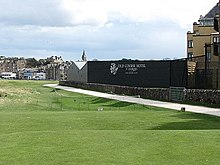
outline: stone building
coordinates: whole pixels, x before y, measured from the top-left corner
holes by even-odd
[[[45,78],[50,80],[65,80],[67,76],[67,72],[69,65],[70,67],[71,62],[65,62],[63,61],[61,56],[52,56],[45,59],[36,60],[35,58],[31,58],[25,59],[26,58],[8,57],[0,56],[0,73],[7,72],[17,73],[17,78],[20,79],[45,79]]]
[[[208,13],[204,16],[201,15],[198,21],[193,23],[193,31],[188,31],[187,34],[187,58],[188,58],[190,62],[188,63],[190,72],[189,79],[189,83],[192,83],[195,88],[209,88],[220,89],[220,74],[219,65],[220,59],[218,47],[219,43],[219,32],[217,32],[214,28],[214,21],[219,19],[219,7],[217,3]]]
[[[69,67],[71,64],[72,63],[67,61],[65,62],[63,61],[61,57],[53,56],[47,59],[51,63],[47,64],[47,65],[45,69],[46,73],[46,75],[47,79],[52,80],[66,80],[67,76],[67,71]]]
[[[201,15],[198,21],[193,23],[193,30],[192,32],[190,31],[187,32],[187,57],[190,58],[206,55],[207,55],[209,61],[218,61],[217,53],[218,53],[215,48],[217,42],[218,44],[219,40],[219,34],[218,32],[214,30],[214,18],[217,17],[218,17],[218,9],[217,11],[218,6],[217,5],[214,7],[204,16]],[[205,47],[207,44],[207,48]]]
[[[17,70],[24,68],[26,65],[26,60],[23,58],[19,58],[15,57],[11,58],[8,58],[1,56],[0,61],[0,72],[17,72]]]

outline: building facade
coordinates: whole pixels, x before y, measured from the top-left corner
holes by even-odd
[[[0,59],[0,72],[17,72],[17,70],[24,68],[25,68],[26,64],[26,60],[23,58],[16,58],[18,57],[11,58],[7,58],[3,56],[1,56]]]
[[[193,30],[192,32],[190,31],[187,32],[187,57],[190,59],[194,57],[203,56],[207,55],[208,62],[209,61],[218,61],[218,51],[215,49],[219,40],[219,34],[218,32],[214,30],[214,18],[218,18],[218,5],[217,5],[211,9],[204,17],[201,15],[199,20],[198,21],[193,23]]]
[[[0,74],[0,78],[7,79],[16,79],[16,73],[8,72],[3,72],[1,73]]]
[[[47,64],[47,66],[45,70],[46,70],[46,75],[47,79],[52,80],[66,80],[67,78],[67,71],[69,67],[71,64],[71,62],[64,62],[62,63],[57,63]]]
[[[208,13],[204,16],[201,15],[198,21],[193,23],[193,29],[191,33],[191,31],[187,32],[187,57],[190,62],[188,64],[192,71],[189,76],[189,80],[192,85],[192,87],[199,88],[209,88],[220,89],[220,83],[219,60],[220,62],[219,53],[219,32],[217,32],[214,28],[214,20],[218,20],[219,18],[219,7],[217,3]],[[201,82],[205,82],[202,85]]]

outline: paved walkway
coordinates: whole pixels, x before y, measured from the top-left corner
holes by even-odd
[[[58,84],[47,84],[43,86],[60,89],[68,91],[73,92],[99,97],[111,99],[128,102],[132,103],[136,103],[140,104],[153,106],[167,108],[176,110],[180,110],[182,108],[180,107],[185,107],[185,110],[188,111],[198,113],[207,114],[216,116],[220,116],[220,108],[211,108],[207,107],[197,106],[182,104],[167,102],[158,101],[146,99],[131,97],[133,96],[124,96],[112,94],[103,93],[99,92],[86,90],[70,87],[57,85]]]

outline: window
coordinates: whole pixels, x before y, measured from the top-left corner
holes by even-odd
[[[207,52],[207,60],[210,61],[211,61],[211,52]]]
[[[199,30],[195,30],[194,33],[194,34],[199,35],[200,35]]]
[[[218,47],[218,43],[214,43],[213,46],[213,55],[218,56],[219,53],[217,52],[219,52]]]
[[[193,48],[193,41],[192,40],[188,40],[188,44],[187,42],[188,48]]]
[[[188,57],[186,57],[190,60],[192,60],[193,56],[193,53],[192,52],[188,52],[188,56],[187,54]]]
[[[204,18],[199,20],[200,24],[200,26],[213,26],[214,24],[214,19],[212,18]]]
[[[219,41],[219,37],[213,37],[213,43],[218,43]]]

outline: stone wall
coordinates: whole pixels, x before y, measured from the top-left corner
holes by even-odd
[[[61,85],[68,86],[85,89],[109,93],[113,93],[122,95],[139,96],[143,98],[153,99],[158,100],[168,101],[170,100],[169,96],[170,92],[170,88],[149,88],[133,87],[123,86],[111,85],[103,84],[85,83],[81,83],[64,81],[60,81],[59,84]],[[220,90],[214,90],[194,89],[186,89],[185,91],[184,89],[185,95],[185,101],[201,102],[205,103],[214,104],[220,104]]]
[[[213,90],[197,89],[187,89],[185,95],[185,100],[188,101],[202,102],[212,104],[220,104],[220,90]]]
[[[167,88],[150,88],[132,87],[124,86],[110,85],[104,84],[86,83],[81,83],[64,81],[60,81],[59,84],[62,85],[68,86],[85,89],[109,93],[113,93],[121,95],[127,95],[134,96],[151,99],[168,101],[169,99],[169,89]]]

